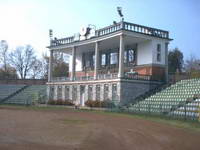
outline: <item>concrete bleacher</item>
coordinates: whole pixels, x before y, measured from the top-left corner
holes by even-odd
[[[25,85],[16,85],[12,84],[14,85],[0,84],[0,101],[6,98],[12,94],[13,94],[19,90],[25,87]]]
[[[169,115],[174,116],[179,116],[183,118],[189,118],[193,119],[198,118],[200,117],[200,99],[197,99],[192,102],[188,103],[185,105],[180,107],[174,111],[170,112]]]
[[[37,102],[40,97],[44,97],[46,94],[46,85],[33,85],[29,86],[20,92],[10,98],[3,103],[6,104],[18,104],[23,105],[37,103]]]
[[[182,106],[187,105],[187,102],[188,98],[191,98],[195,96],[193,95],[200,94],[200,79],[189,79],[187,80],[182,80],[171,86],[139,102],[135,104],[130,105],[130,110],[143,112],[146,113],[168,113],[172,112],[174,113],[177,111],[175,110],[181,109]]]

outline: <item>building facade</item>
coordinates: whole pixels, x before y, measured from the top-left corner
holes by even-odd
[[[50,45],[48,48],[50,49],[49,72],[47,86],[48,84],[47,92],[49,100],[66,100],[71,101],[76,104],[84,105],[87,100],[101,100],[99,101],[108,100],[117,101],[122,103],[133,100],[136,97],[146,92],[164,82],[167,82],[168,78],[168,45],[170,41],[169,33],[166,31],[122,21],[98,30],[90,27],[83,28],[79,34],[69,37],[61,39],[51,39]],[[55,52],[59,52],[67,54],[70,56],[69,67],[69,76],[61,77],[52,77],[53,63],[53,57]]]

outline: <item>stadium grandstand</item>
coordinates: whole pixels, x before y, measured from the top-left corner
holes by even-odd
[[[162,90],[151,95],[146,98],[142,99],[139,100],[141,101],[132,101],[128,106],[126,111],[142,113],[155,114],[161,115],[159,114],[165,115],[171,117],[189,119],[195,120],[199,118],[200,100],[200,79],[188,79],[186,80],[182,80],[170,86],[169,86]]]
[[[30,85],[24,84],[0,84],[0,104],[9,104],[24,105],[28,105],[40,103],[45,103],[46,97],[46,85]]]

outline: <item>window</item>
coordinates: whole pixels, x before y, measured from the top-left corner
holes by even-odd
[[[134,62],[135,58],[134,55],[135,57],[135,51],[132,49],[131,48],[128,52],[128,62]]]
[[[110,85],[106,84],[104,86],[104,100],[108,100],[109,98],[109,86]]]
[[[161,45],[159,44],[157,44],[157,61],[160,62],[161,60]]]
[[[57,93],[58,98],[56,99],[61,100],[62,98],[62,86],[58,86]]]
[[[77,100],[77,87],[76,86],[72,86],[72,100],[75,101]]]
[[[106,54],[102,54],[101,57],[101,64],[102,66],[106,65]]]
[[[118,55],[115,51],[115,53],[111,53],[110,56],[110,64],[112,65],[113,64],[117,64],[118,60]]]
[[[100,100],[100,85],[96,85],[96,100]]]
[[[118,85],[114,84],[112,86],[112,100],[116,101],[117,100],[118,100],[117,90],[117,86]]]
[[[84,53],[83,56],[83,67],[90,68],[88,67],[93,67],[94,66],[95,58],[95,57],[94,53],[88,52],[90,53]]]
[[[124,51],[124,63],[127,63],[127,51]]]
[[[65,100],[69,100],[69,86],[65,86]]]

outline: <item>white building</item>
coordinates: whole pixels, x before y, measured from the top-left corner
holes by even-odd
[[[122,21],[98,30],[95,30],[88,27],[83,29],[80,34],[62,39],[57,39],[51,40],[51,43],[49,47],[50,51],[50,60],[48,80],[48,88],[47,90],[49,98],[55,100],[60,99],[72,101],[77,104],[84,105],[84,102],[88,100],[113,100],[121,102],[129,101],[149,90],[156,87],[158,85],[163,82],[167,82],[168,78],[168,45],[170,40],[168,32],[163,30],[148,27]],[[63,77],[52,77],[52,61],[54,52],[62,52],[70,55],[69,72],[69,76]]]

